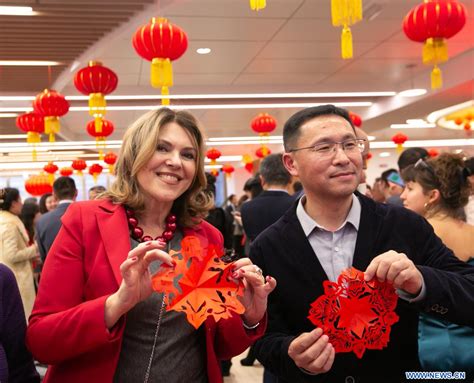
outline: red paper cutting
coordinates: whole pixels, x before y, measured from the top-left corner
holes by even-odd
[[[246,310],[237,297],[243,295],[243,284],[235,282],[231,277],[233,265],[224,263],[220,258],[223,253],[219,247],[211,244],[207,248],[203,248],[198,237],[192,236],[185,236],[181,243],[181,252],[171,250],[169,253],[177,263],[174,268],[162,266],[157,274],[153,277],[152,282],[154,290],[165,293],[166,297],[167,310],[183,311],[186,315],[188,322],[197,329],[209,316],[213,316],[215,321],[228,318],[234,313],[241,314]]]
[[[364,273],[354,268],[350,268],[342,272],[338,279],[337,283],[329,281],[323,283],[325,294],[319,297],[312,303],[308,318],[314,325],[323,329],[323,333],[329,337],[329,341],[334,347],[336,352],[354,352],[361,359],[366,349],[381,349],[387,346],[390,336],[391,326],[398,321],[399,317],[394,311],[396,307],[398,298],[392,285],[387,282],[380,282],[375,278],[368,282],[364,282]]]

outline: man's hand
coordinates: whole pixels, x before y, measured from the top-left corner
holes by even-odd
[[[404,254],[391,250],[374,258],[365,271],[365,281],[368,281],[375,277],[381,282],[386,281],[392,283],[395,288],[400,289],[412,295],[417,295],[420,293],[423,283],[423,279],[422,275],[411,260]]]
[[[323,334],[322,329],[318,328],[308,333],[303,333],[292,341],[289,346],[288,353],[298,367],[312,374],[316,374],[328,372],[331,368],[335,357],[335,351],[333,346],[328,341],[328,336]]]

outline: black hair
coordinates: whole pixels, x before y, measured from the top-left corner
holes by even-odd
[[[70,177],[63,176],[56,179],[53,184],[53,192],[55,196],[56,196],[58,200],[71,199],[75,197],[77,191],[75,181]]]
[[[7,211],[9,211],[14,201],[18,201],[20,197],[19,189],[7,187],[3,189],[2,202],[0,205],[0,210]]]
[[[40,197],[39,204],[39,212],[42,214],[44,214],[48,212],[49,211],[46,206],[46,201],[48,197],[52,196],[52,193],[45,193]]]
[[[335,106],[330,104],[307,108],[300,111],[291,116],[284,125],[283,134],[284,147],[286,152],[292,150],[299,136],[301,126],[308,121],[320,116],[335,115],[344,118],[350,125],[356,134],[354,126],[347,110]]]
[[[409,148],[404,150],[400,155],[397,161],[398,167],[400,171],[401,171],[410,165],[414,165],[420,158],[424,159],[429,157],[429,153],[426,149],[419,147]]]
[[[265,182],[272,185],[282,185],[286,186],[290,183],[292,178],[290,174],[283,164],[282,157],[282,153],[276,154],[271,154],[267,156],[261,161],[259,169],[261,175]]]
[[[28,233],[28,234],[30,241],[34,239],[34,219],[37,213],[39,213],[39,205],[31,203],[24,203],[20,214],[20,218],[24,225]]]

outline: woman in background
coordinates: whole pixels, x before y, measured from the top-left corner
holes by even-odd
[[[46,193],[41,196],[39,203],[40,214],[44,214],[51,211],[55,209],[57,205],[57,201],[51,193]]]
[[[474,265],[474,227],[466,223],[461,219],[464,206],[467,204],[470,192],[470,186],[468,180],[469,173],[461,156],[456,154],[444,153],[437,157],[426,161],[421,159],[414,165],[410,166],[403,170],[402,174],[406,187],[401,196],[405,207],[425,217],[446,246],[453,250],[455,256],[463,261]],[[453,324],[438,318],[421,314],[419,328],[419,356],[423,369],[430,371],[465,371],[468,376],[474,374],[474,329]],[[440,311],[448,309],[440,307]]]
[[[29,241],[28,244],[31,245],[34,243],[35,237],[35,227],[37,221],[41,215],[39,205],[31,203],[24,203],[21,211],[20,218],[24,225],[28,234]],[[33,272],[34,276],[35,290],[37,292],[42,266],[42,262],[38,252],[38,258],[33,259],[32,262]]]

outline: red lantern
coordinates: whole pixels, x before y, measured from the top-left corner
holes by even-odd
[[[102,128],[102,119],[106,112],[106,101],[104,96],[112,92],[116,89],[118,81],[117,75],[110,69],[102,65],[102,63],[98,61],[90,61],[87,67],[80,69],[76,74],[74,78],[74,86],[82,93],[89,96],[89,114],[95,117],[95,126],[96,132],[100,133]]]
[[[93,176],[94,182],[95,183],[97,183],[97,180],[98,176],[102,173],[103,167],[99,164],[95,163],[97,164],[92,164],[89,168],[89,174]]]
[[[362,120],[360,116],[352,112],[349,112],[349,116],[354,126],[359,127],[359,129],[362,125]]]
[[[112,152],[108,152],[104,157],[104,162],[109,165],[109,170],[110,174],[114,174],[114,166],[118,158],[116,154]]]
[[[250,173],[252,173],[253,169],[253,161],[252,157],[248,154],[244,154],[242,157],[242,163],[244,164],[244,168]]]
[[[102,119],[102,127],[100,132],[96,132],[95,121],[90,121],[87,125],[87,131],[89,135],[96,138],[96,146],[99,151],[99,159],[103,159],[103,151],[106,147],[106,138],[112,134],[114,130],[114,126],[112,122],[108,120]]]
[[[73,169],[77,171],[78,175],[82,176],[83,174],[83,170],[85,170],[87,166],[85,161],[81,159],[75,159],[77,160],[73,160],[72,165],[71,165]]]
[[[442,87],[442,77],[438,64],[448,60],[447,44],[445,40],[455,35],[464,27],[466,20],[466,14],[465,7],[460,3],[455,0],[425,0],[423,3],[413,8],[405,17],[403,23],[403,29],[407,37],[416,42],[424,42],[423,53],[423,64],[434,66],[431,76],[431,84],[433,90]]]
[[[258,158],[263,158],[270,154],[271,154],[271,150],[264,146],[263,146],[258,149],[257,150],[255,153]]]
[[[407,141],[408,137],[405,135],[401,133],[397,133],[392,137],[392,141],[397,145],[397,153],[401,153],[403,150],[403,144]]]
[[[58,170],[58,166],[56,165],[51,161],[47,163],[43,168],[44,171],[49,174],[48,179],[49,177],[50,184],[52,185],[54,181],[54,175]]]
[[[45,133],[49,135],[49,142],[55,142],[55,134],[59,133],[60,129],[59,117],[65,115],[69,110],[69,104],[63,95],[53,90],[46,89],[37,95],[33,103],[33,107],[35,111],[43,116],[44,118]]]
[[[70,167],[62,167],[60,170],[60,175],[66,177],[68,177],[72,175],[73,173],[73,169]]]
[[[230,176],[235,170],[235,169],[232,165],[228,164],[227,164],[222,167],[222,171],[227,175],[225,176]]]
[[[210,163],[211,166],[215,166],[217,163],[216,159],[217,160],[221,155],[221,153],[219,150],[215,148],[210,148],[206,153],[206,157],[211,160]],[[218,174],[218,170],[214,168],[209,172],[215,176],[219,175]]]
[[[428,150],[428,154],[430,158],[433,158],[438,156],[439,155],[439,151],[436,149],[434,148],[432,148]]]
[[[276,129],[277,123],[276,119],[270,115],[266,113],[261,113],[252,119],[251,123],[251,127],[254,131],[258,133],[261,139],[262,150],[270,152],[266,147],[267,140],[270,133]]]
[[[466,123],[465,121],[464,127],[463,127],[466,132],[467,135],[470,136],[472,132],[471,131],[471,124],[468,120]]]
[[[372,153],[368,152],[370,153],[367,153],[366,158],[367,161],[371,159],[373,157]]]
[[[34,112],[23,114],[17,117],[16,122],[17,127],[21,130],[27,133],[27,143],[33,145],[32,155],[33,157],[33,161],[36,161],[36,144],[40,143],[41,139],[41,133],[44,133],[44,120],[43,116]]]
[[[49,180],[47,175],[42,174],[40,175],[33,175],[28,178],[25,182],[25,190],[30,194],[34,196],[40,196],[46,193],[52,193],[52,186]]]
[[[173,77],[171,61],[175,60],[182,56],[186,50],[188,45],[187,35],[181,28],[168,22],[166,18],[152,18],[150,23],[141,27],[135,32],[132,42],[137,53],[143,58],[151,62],[151,85],[156,88],[161,87],[161,95],[169,95],[169,87],[173,85]],[[163,97],[162,104],[169,105],[169,99]]]

